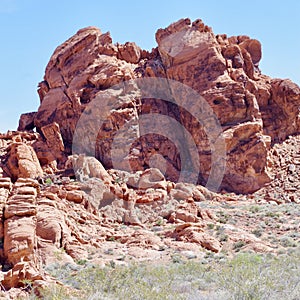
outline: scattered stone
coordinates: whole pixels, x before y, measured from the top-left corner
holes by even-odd
[[[31,280],[34,288],[57,282],[45,274],[43,267],[59,262],[66,262],[73,266],[70,270],[77,271],[75,262],[91,259],[91,265],[97,262],[102,265],[127,265],[126,259],[159,261],[172,257],[171,253],[180,253],[188,259],[200,258],[204,249],[217,253],[223,249],[231,253],[238,251],[254,251],[260,253],[278,253],[283,247],[266,242],[265,233],[272,232],[279,235],[283,232],[298,231],[297,223],[299,216],[283,210],[276,214],[271,211],[260,213],[261,204],[278,210],[288,203],[294,206],[300,203],[300,124],[299,120],[300,88],[289,80],[273,79],[262,74],[259,69],[262,52],[260,42],[247,36],[214,35],[211,29],[200,20],[182,19],[156,32],[157,47],[150,53],[139,48],[135,43],[113,44],[110,34],[93,27],[83,28],[55,50],[46,68],[44,80],[39,85],[40,105],[37,112],[24,114],[20,118],[18,131],[10,131],[0,136],[0,238],[4,245],[0,249],[0,260],[3,268],[0,277],[2,287],[20,298],[25,298],[22,287],[22,280]],[[216,136],[224,138],[224,160],[226,167],[219,194],[205,188],[212,166],[212,148],[221,152]],[[196,166],[199,170],[198,183],[185,169],[185,182],[179,182],[184,157],[176,143],[184,141],[185,150],[190,151],[183,127],[189,132],[199,152],[200,166],[192,158],[190,167]],[[140,87],[129,80],[150,77],[160,79],[152,90],[159,90],[161,84],[166,95],[171,91],[175,104],[157,99],[143,99]],[[207,126],[202,126],[191,112],[199,112],[197,103],[182,91],[175,91],[170,84],[173,80],[184,84],[203,97],[211,108],[201,119]],[[107,109],[103,105],[90,111],[89,104],[108,100],[118,104],[108,111],[106,121],[98,126],[99,118],[88,118],[80,124],[80,116],[94,114],[99,117]],[[158,114],[180,122],[181,128],[176,128],[165,121],[143,125],[143,116]],[[209,136],[213,112],[220,122],[220,132],[215,136]],[[190,100],[182,107],[176,107],[186,98]],[[158,124],[165,134],[157,134]],[[247,213],[239,207],[248,204]],[[74,138],[79,140],[79,145],[73,145]]]
[[[193,259],[197,258],[197,255],[192,251],[183,251],[180,253],[188,259]]]

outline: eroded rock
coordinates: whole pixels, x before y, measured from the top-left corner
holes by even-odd
[[[258,189],[271,180],[267,168],[268,162],[269,138],[282,140],[289,134],[299,132],[298,111],[300,96],[299,88],[290,82],[273,80],[261,74],[259,67],[262,51],[260,42],[247,36],[228,37],[224,35],[215,36],[211,29],[200,20],[192,22],[188,19],[183,19],[157,31],[156,36],[158,47],[148,54],[133,43],[114,45],[109,33],[102,34],[100,30],[93,27],[83,29],[57,48],[51,58],[46,69],[45,79],[40,85],[41,105],[35,118],[35,124],[39,132],[51,125],[49,120],[60,128],[62,139],[57,145],[64,145],[66,152],[70,155],[73,135],[75,131],[81,144],[77,150],[89,155],[94,148],[96,157],[100,160],[105,168],[117,168],[129,171],[139,171],[154,165],[159,168],[168,180],[177,181],[181,172],[180,151],[172,143],[174,132],[164,123],[166,136],[157,135],[153,133],[142,135],[150,129],[140,126],[138,131],[139,121],[144,114],[154,113],[163,114],[176,119],[188,130],[197,145],[200,161],[200,169],[199,183],[206,185],[212,165],[211,143],[210,136],[192,114],[196,108],[192,105],[183,109],[176,107],[176,103],[182,103],[181,98],[189,95],[175,93],[171,88],[171,95],[175,101],[175,106],[158,99],[149,99],[140,101],[140,91],[137,85],[130,83],[128,87],[114,86],[122,81],[144,77],[158,77],[177,81],[193,89],[211,106],[220,123],[226,142],[227,167],[221,187],[242,193],[249,193]],[[76,129],[76,124],[82,113],[96,98],[98,102],[108,98],[117,105],[107,111],[108,119],[100,125],[94,120],[87,120]],[[99,125],[98,139],[93,141],[86,133],[94,130]],[[185,144],[185,134],[176,130],[177,137]],[[235,149],[243,147],[242,156]]]
[[[21,142],[16,142],[11,144],[9,157],[7,161],[7,167],[10,174],[13,180],[20,178],[36,178],[43,175],[43,171],[40,165],[40,163],[34,150],[31,146]]]
[[[22,280],[32,280],[37,285],[52,281],[40,267],[61,260],[72,263],[89,258],[91,247],[95,252],[114,243],[121,243],[123,253],[144,259],[147,254],[157,259],[166,248],[178,251],[203,248],[217,253],[223,250],[234,251],[233,242],[242,249],[260,252],[275,252],[276,247],[249,232],[247,225],[254,229],[253,225],[225,224],[229,218],[222,210],[229,202],[234,205],[239,196],[223,194],[229,191],[248,194],[258,190],[255,194],[239,198],[252,203],[270,203],[277,205],[286,202],[299,203],[299,138],[287,136],[299,133],[300,89],[289,80],[273,79],[261,74],[259,67],[262,51],[260,42],[247,36],[235,36],[217,35],[200,20],[182,19],[156,32],[157,47],[150,53],[139,48],[135,43],[113,44],[110,34],[93,27],[84,28],[56,49],[46,68],[44,81],[39,84],[40,107],[36,113],[23,114],[20,119],[18,132],[10,131],[0,136],[0,237],[4,247],[0,251],[0,261],[5,272],[0,273],[2,286],[6,289],[23,288]],[[224,143],[226,167],[221,184],[222,194],[215,193],[204,187],[208,180],[212,165],[212,151],[218,149],[217,138],[210,129],[213,114],[218,121]],[[195,142],[200,161],[199,167],[192,159],[190,169],[198,167],[197,182],[179,182],[183,161],[181,151],[175,141],[180,141],[186,151],[191,151],[187,142],[187,131]],[[193,114],[200,108],[184,89],[178,91],[169,84],[173,80],[188,86],[199,95],[198,102],[206,101],[213,111],[206,110],[200,123]],[[144,99],[139,83],[130,81],[139,78],[161,78],[147,88],[153,91],[163,90],[159,99],[150,98]],[[143,121],[147,115],[164,115],[167,119]],[[279,230],[289,230],[292,224],[284,224]],[[188,107],[180,107],[183,99],[188,99]],[[181,125],[175,128],[169,118]],[[274,175],[274,181],[262,189]],[[115,105],[105,106],[106,100]],[[88,116],[82,123],[81,116]],[[164,102],[164,97],[173,100]],[[193,260],[195,255],[186,255]],[[213,202],[212,208],[206,208]]]

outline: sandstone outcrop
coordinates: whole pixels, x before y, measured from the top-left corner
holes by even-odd
[[[15,180],[18,178],[36,178],[43,175],[43,172],[38,159],[36,153],[32,147],[21,142],[15,142],[10,145],[10,150],[9,157],[7,161],[7,170],[12,179]]]
[[[226,155],[226,168],[221,188],[241,193],[249,193],[255,191],[271,180],[268,170],[268,152],[271,142],[281,141],[289,135],[299,132],[298,108],[300,103],[300,88],[288,80],[273,79],[261,74],[259,67],[262,51],[260,42],[247,36],[236,36],[216,35],[200,19],[192,22],[188,19],[182,19],[166,28],[157,30],[156,37],[158,47],[150,53],[140,49],[135,43],[113,44],[109,33],[102,33],[98,28],[90,27],[81,30],[67,41],[56,49],[47,66],[44,80],[39,86],[41,104],[36,115],[23,115],[20,127],[25,129],[30,127],[32,116],[37,129],[45,138],[45,127],[55,123],[58,142],[54,157],[61,151],[71,154],[74,131],[83,145],[73,151],[80,150],[88,155],[95,155],[103,164],[105,168],[117,168],[129,171],[138,171],[153,166],[161,169],[166,178],[176,182],[179,178],[182,166],[182,150],[172,143],[175,136],[184,144],[188,139],[184,130],[172,130],[172,123],[163,122],[165,136],[156,134],[151,125],[143,126],[144,115],[156,113],[177,120],[189,133],[197,146],[200,161],[199,170],[198,183],[205,185],[208,181],[214,158],[211,154],[218,146],[212,132],[205,126],[211,116],[207,115],[200,125],[194,113],[199,109],[195,102],[186,107],[180,107],[183,97],[188,98],[187,93],[181,94],[169,87],[171,96],[175,102],[162,101],[165,99],[143,99],[139,86],[132,83],[127,86],[117,85],[122,82],[139,78],[164,78],[177,81],[191,88],[209,104],[220,124],[224,139]],[[106,122],[100,124],[91,119],[82,124],[81,130],[75,127],[83,111],[90,113],[89,103],[103,101],[108,98],[116,107],[108,107]],[[92,140],[87,132],[96,130],[97,140]],[[91,143],[93,153],[89,153]],[[154,88],[159,89],[159,82]]]
[[[283,248],[261,239],[255,226],[261,216],[244,216],[244,210],[256,211],[255,205],[267,203],[274,205],[285,203],[299,203],[300,139],[299,109],[300,105],[300,88],[289,80],[273,79],[261,73],[259,64],[263,53],[260,42],[247,36],[235,36],[217,35],[200,20],[182,19],[156,32],[157,47],[150,52],[143,50],[134,43],[114,44],[109,34],[92,27],[82,29],[55,50],[46,68],[44,80],[39,84],[40,105],[37,112],[23,114],[20,118],[18,130],[0,134],[0,263],[2,267],[0,278],[3,289],[24,288],[24,280],[33,281],[33,286],[45,286],[46,282],[59,283],[46,273],[45,267],[60,261],[74,264],[88,260],[110,264],[121,260],[112,255],[112,247],[130,259],[142,260],[147,256],[165,258],[184,250],[197,249],[198,253],[227,251],[231,253],[238,247],[258,252],[278,252]],[[300,217],[295,213],[296,219],[269,229],[279,234],[292,228]],[[211,179],[211,170],[220,181]],[[210,181],[216,185],[211,184],[209,189],[205,187]],[[227,209],[233,218],[223,212]]]
[[[20,116],[19,122],[18,131],[22,131],[29,130],[27,131],[34,129],[34,120],[36,113],[37,112],[33,112],[29,113],[25,113]]]

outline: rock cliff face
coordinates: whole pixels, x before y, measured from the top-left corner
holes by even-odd
[[[20,119],[18,131],[0,134],[0,260],[2,267],[0,279],[4,289],[24,287],[24,279],[33,281],[36,287],[55,280],[46,273],[44,267],[60,259],[72,263],[89,257],[91,251],[105,251],[114,240],[118,241],[126,251],[136,258],[147,250],[159,251],[166,248],[169,254],[180,249],[205,249],[215,252],[225,249],[233,251],[232,244],[242,241],[247,249],[262,252],[274,252],[275,247],[270,243],[253,235],[255,220],[238,228],[239,224],[224,227],[227,236],[225,241],[206,227],[221,227],[225,221],[222,214],[218,216],[207,207],[207,201],[216,203],[229,201],[236,204],[240,198],[255,204],[268,202],[277,203],[292,202],[299,203],[299,172],[300,88],[289,80],[273,79],[262,74],[259,68],[262,52],[260,42],[247,36],[216,35],[200,20],[182,19],[166,28],[157,30],[156,37],[158,46],[150,52],[141,49],[135,43],[113,44],[110,34],[93,27],[82,29],[55,50],[46,68],[45,76],[38,89],[41,102],[37,112],[23,114]],[[204,187],[209,182],[213,168],[220,181],[218,186],[222,193],[218,194]],[[159,237],[151,230],[158,225],[161,231]],[[248,196],[228,195],[228,190]],[[216,206],[217,214],[224,209]]]
[[[36,126],[38,132],[48,140],[45,127],[50,125],[57,140],[61,139],[60,146],[54,152],[54,156],[61,151],[68,155],[71,154],[73,137],[79,118],[91,102],[107,98],[119,104],[110,111],[106,124],[99,129],[95,150],[96,156],[106,168],[113,168],[111,152],[115,148],[121,149],[130,145],[129,153],[117,153],[120,168],[128,169],[122,161],[129,161],[132,171],[143,170],[151,165],[160,168],[167,178],[174,181],[178,180],[181,169],[181,153],[172,141],[174,134],[168,123],[164,124],[165,136],[154,133],[144,134],[140,119],[147,114],[154,113],[166,116],[179,122],[191,135],[197,147],[200,162],[198,183],[206,185],[211,169],[212,149],[207,132],[193,115],[198,108],[192,104],[187,112],[185,107],[180,107],[181,97],[189,97],[171,90],[172,103],[161,99],[143,99],[138,86],[131,86],[129,91],[119,83],[140,78],[164,78],[177,81],[191,88],[210,105],[221,126],[226,149],[226,168],[221,187],[240,193],[248,193],[257,190],[271,179],[268,170],[268,152],[271,142],[282,141],[289,135],[299,132],[300,126],[299,116],[300,92],[299,87],[288,80],[272,79],[260,73],[259,64],[262,54],[260,42],[246,36],[228,37],[224,35],[216,35],[200,19],[192,22],[188,19],[182,19],[166,28],[157,31],[156,36],[158,46],[149,53],[141,49],[133,43],[123,45],[113,44],[109,33],[102,34],[99,29],[91,27],[80,30],[72,37],[56,49],[47,66],[44,81],[38,86],[41,104],[36,114],[26,115],[21,118],[20,129]],[[82,141],[88,130],[95,130],[95,123],[89,121],[81,134]],[[185,137],[183,132],[176,131],[177,138],[184,143]],[[126,128],[127,123],[134,124]],[[155,162],[155,156],[161,159]]]

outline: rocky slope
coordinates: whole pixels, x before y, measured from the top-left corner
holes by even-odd
[[[259,68],[262,52],[260,42],[247,36],[228,37],[224,35],[216,35],[200,20],[183,19],[156,32],[158,47],[149,52],[141,49],[135,43],[113,44],[110,34],[93,27],[82,29],[55,50],[46,68],[44,80],[39,85],[40,106],[37,112],[23,114],[20,119],[18,131],[0,135],[0,186],[1,220],[0,233],[2,241],[0,255],[2,288],[12,295],[26,293],[24,280],[32,280],[35,288],[57,281],[46,273],[45,267],[59,260],[75,263],[84,259],[102,264],[121,257],[136,259],[169,259],[175,252],[202,258],[206,251],[232,253],[241,249],[252,251],[276,253],[299,244],[299,236],[287,236],[288,246],[278,237],[299,231],[299,191],[300,144],[299,131],[300,88],[289,80],[274,79],[262,74]],[[263,232],[272,232],[271,238]]]
[[[92,145],[94,153],[106,168],[112,168],[114,162],[120,168],[132,171],[143,170],[151,165],[151,157],[158,155],[163,161],[156,164],[157,168],[164,164],[166,178],[174,181],[178,180],[182,166],[182,151],[176,147],[176,139],[185,142],[186,138],[183,127],[188,131],[196,145],[200,162],[198,183],[207,184],[213,158],[212,149],[218,147],[215,135],[221,134],[209,130],[211,114],[206,113],[201,115],[201,125],[198,118],[200,95],[209,104],[221,127],[222,137],[226,154],[226,168],[221,187],[240,193],[248,193],[257,190],[270,180],[268,169],[268,152],[271,142],[280,142],[290,135],[299,132],[299,87],[288,80],[273,79],[261,74],[259,64],[262,55],[261,44],[256,40],[246,36],[228,37],[224,35],[216,35],[198,19],[193,23],[188,19],[183,19],[156,33],[157,46],[150,54],[132,43],[121,45],[114,45],[109,33],[102,34],[100,30],[92,27],[83,29],[55,50],[46,68],[44,81],[39,84],[39,92],[41,103],[37,113],[24,116],[19,129],[32,129],[35,125],[38,132],[52,145],[50,129],[45,134],[46,126],[52,126],[59,140],[61,135],[63,141],[55,152],[61,150],[66,154],[70,154],[75,130],[81,143],[78,152],[92,154],[87,145]],[[90,103],[103,102],[108,98],[111,104],[106,120],[99,129],[92,116],[80,124],[82,128],[75,127],[83,111],[88,112],[92,107]],[[162,79],[150,84],[149,89],[163,90],[166,94],[163,99],[143,98],[143,90],[134,79],[148,77]],[[155,114],[166,116],[163,133],[159,134],[149,125],[145,126],[142,120],[145,114]],[[190,96],[187,91],[178,91],[170,84],[159,88],[163,78],[179,82],[192,89],[198,97],[188,105],[183,98],[188,100]],[[179,122],[183,126],[174,133],[172,119]],[[88,135],[88,131],[94,131],[97,126],[97,141],[92,135]],[[130,143],[129,153],[122,151]],[[116,150],[115,158],[112,162],[112,150]],[[131,83],[124,86],[126,81]],[[162,122],[160,119],[153,122]]]

